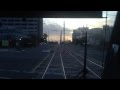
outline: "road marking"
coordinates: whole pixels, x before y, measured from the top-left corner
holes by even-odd
[[[104,68],[102,66],[88,59],[87,60],[92,63],[101,68]]]
[[[60,50],[60,55],[62,67],[64,75],[65,80],[66,78],[66,76],[64,67],[62,57],[61,52]]]
[[[102,78],[98,75],[88,67],[86,68],[97,77],[100,79]],[[81,61],[71,54],[70,54],[71,53],[66,50],[69,54],[74,58],[82,65],[84,65]]]
[[[87,59],[88,61],[92,63],[101,68],[102,68],[102,66],[94,62],[89,59]],[[84,57],[75,52],[74,52],[76,55],[82,57],[80,58],[84,58]]]
[[[94,62],[89,59],[87,59],[88,61],[92,63],[101,68],[104,68],[102,66]],[[75,53],[78,57],[79,55],[81,58],[85,58],[84,57],[73,51],[71,52]],[[70,48],[69,51],[71,51]],[[94,60],[95,60],[95,59],[94,58]]]
[[[45,59],[41,61],[32,71],[33,74],[37,68],[41,66],[41,65],[48,57],[49,56],[51,55],[49,54],[44,58]]]
[[[44,73],[43,74],[42,78],[40,79],[43,79],[51,63],[56,52],[56,50],[55,50],[47,66]],[[56,49],[57,49],[57,48],[56,47]]]
[[[49,53],[51,50],[52,49],[49,49],[41,51],[44,52]]]

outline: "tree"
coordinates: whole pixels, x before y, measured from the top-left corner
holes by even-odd
[[[48,36],[45,32],[43,35],[43,38],[47,38]]]
[[[42,38],[42,42],[47,42],[47,37],[49,36],[45,33],[44,33]]]

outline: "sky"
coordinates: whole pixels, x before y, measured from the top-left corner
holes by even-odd
[[[49,26],[53,24],[55,26],[56,26],[55,30],[56,28],[59,29],[56,27],[63,27],[63,23],[65,20],[65,27],[72,31],[72,30],[76,29],[80,27],[86,26],[90,28],[90,29],[93,28],[101,27],[102,29],[102,26],[106,24],[106,19],[104,18],[44,18],[43,20],[44,24],[49,25]],[[107,11],[107,24],[113,26],[114,25],[115,17],[117,13],[117,11]],[[106,17],[106,11],[103,11],[103,17]],[[72,39],[71,35],[68,35],[68,39],[72,40],[70,39]],[[51,35],[51,38],[52,36],[54,41],[55,33],[53,37],[52,34]],[[49,31],[51,32],[49,33],[52,33],[52,31],[50,31],[52,29],[48,28],[51,29]]]

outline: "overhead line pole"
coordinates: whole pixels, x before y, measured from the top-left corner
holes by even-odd
[[[64,30],[63,28],[64,32],[64,44],[65,42],[65,20],[64,23],[64,28],[63,26]]]

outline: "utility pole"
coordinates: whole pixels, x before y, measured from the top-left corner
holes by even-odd
[[[48,32],[48,43],[49,41],[49,37],[50,33],[49,35],[49,29]]]
[[[84,62],[83,75],[83,79],[86,79],[87,70],[86,67],[87,55],[87,25],[86,23],[86,27],[85,38],[85,45],[84,58]]]
[[[86,75],[88,71],[87,70],[86,65],[87,67],[86,63],[87,59],[87,32],[86,30],[85,37],[85,47],[84,60],[84,65],[82,71],[79,73],[78,74],[75,78],[79,77],[80,78],[81,78],[86,79]],[[80,77],[79,76],[82,74],[82,76]]]
[[[64,28],[63,26],[64,34],[64,44],[65,42],[65,20],[64,23]]]
[[[87,72],[86,65],[87,53],[87,32],[86,30],[85,37],[85,49],[84,58],[84,62],[83,75],[83,79],[86,79],[86,74]]]
[[[106,57],[105,57],[106,46],[108,46],[108,44],[106,42],[107,41],[106,34],[107,34],[107,18],[108,18],[108,11],[106,11],[106,16],[105,19],[106,19],[106,22],[105,21],[104,36],[103,37],[104,37],[104,43],[103,43],[103,59],[102,59],[102,73],[104,69],[104,63],[105,63]],[[102,77],[103,73],[101,74]],[[109,38],[110,39],[110,38]],[[107,44],[107,45],[106,45]]]
[[[102,67],[104,67],[105,54],[106,47],[107,45],[106,46],[107,37],[106,39],[107,29],[107,20],[108,12],[106,10],[106,15],[105,20],[106,18],[106,22],[104,30],[104,39],[103,52],[103,58],[102,63]]]
[[[62,31],[61,29],[60,36],[60,45],[62,41]]]

